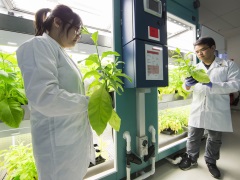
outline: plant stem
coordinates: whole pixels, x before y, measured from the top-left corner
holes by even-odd
[[[181,55],[181,57],[184,61],[184,62],[186,65],[188,69],[189,74],[191,75],[191,73],[192,75],[191,70],[188,64],[187,63],[185,58]]]

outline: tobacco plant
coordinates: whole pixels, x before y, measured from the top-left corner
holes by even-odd
[[[187,127],[188,125],[188,120],[190,111],[190,107],[188,106],[182,106],[184,107],[172,108],[159,111],[158,122],[159,133],[167,129],[170,129],[176,133],[180,134],[181,133],[184,131],[183,127]]]
[[[31,144],[25,145],[22,144],[24,143],[19,143],[18,145],[14,146],[10,146],[9,149],[4,150],[0,151],[0,170],[7,170],[7,175],[6,180],[37,180],[38,178],[37,172],[33,155],[32,145]]]
[[[177,67],[173,69],[170,69],[169,72],[169,85],[166,87],[158,87],[159,96],[158,94],[159,101],[160,100],[162,100],[162,96],[165,94],[171,94],[175,93],[175,96],[180,96],[186,99],[190,93],[191,92],[189,92],[182,88],[183,83],[181,69],[181,67]]]
[[[10,54],[2,52],[0,52],[0,120],[4,122],[6,124],[11,127],[18,128],[24,116],[24,111],[21,107],[21,105],[23,105],[27,104],[27,100],[24,89],[23,85],[23,81],[20,70],[17,64],[17,60],[16,59],[15,54]]]
[[[123,62],[119,60],[120,54],[115,51],[106,51],[99,55],[98,44],[98,31],[91,34],[88,30],[84,27],[81,33],[90,34],[96,49],[96,53],[88,56],[85,60],[85,66],[87,66],[88,70],[84,75],[83,79],[93,79],[89,86],[88,91],[88,95],[90,96],[88,108],[89,117],[90,123],[93,129],[99,135],[101,135],[105,129],[108,122],[114,130],[119,131],[121,123],[121,119],[113,108],[112,103],[113,99],[111,97],[109,93],[114,91],[120,95],[124,91],[122,78],[127,78],[131,83],[131,79],[126,74],[122,73],[122,70],[118,68],[119,65],[123,63]]]
[[[171,57],[175,59],[176,60],[174,60],[177,66],[179,66],[181,69],[181,71],[183,78],[189,77],[191,76],[196,80],[201,83],[209,83],[210,81],[208,74],[202,69],[197,69],[192,63],[189,57],[192,53],[193,52],[190,52],[183,56],[179,48],[175,48],[177,49],[173,52],[176,54]]]

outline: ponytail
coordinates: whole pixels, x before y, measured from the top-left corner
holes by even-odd
[[[49,15],[48,17],[47,14],[47,13],[51,12],[51,9],[47,8],[43,8],[43,9],[38,10],[35,15],[35,36],[40,36],[45,32],[47,31],[45,30],[49,30],[49,26],[48,28],[47,25],[48,24],[50,23],[47,23],[50,19]]]
[[[57,5],[52,11],[48,8],[44,8],[37,11],[35,15],[35,36],[42,36],[43,33],[51,30],[51,28],[54,18],[57,17],[61,19],[63,24],[62,28],[63,30],[65,26],[68,22],[72,21],[72,26],[70,26],[68,30],[73,26],[82,26],[82,21],[79,15],[73,12],[68,6],[64,5]],[[48,17],[47,15],[50,11],[51,13]]]

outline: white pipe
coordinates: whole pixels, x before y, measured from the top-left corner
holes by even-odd
[[[126,149],[127,153],[131,153],[131,137],[129,132],[127,131],[126,130],[123,134],[123,138],[126,139],[127,144]],[[131,180],[130,176],[131,174],[131,169],[130,165],[127,165],[126,169],[127,179],[125,180]]]
[[[143,174],[135,179],[136,180],[142,180],[147,178],[155,173],[155,157],[152,157],[152,167],[150,171]]]
[[[131,152],[131,137],[129,132],[127,131],[125,131],[123,135],[123,138],[126,139],[127,145],[126,150],[128,151],[126,152]]]
[[[156,132],[155,128],[151,125],[149,127],[149,131],[152,135],[152,143],[155,144],[156,142],[156,137],[155,139],[156,133]]]
[[[137,135],[138,137],[142,137],[145,136],[145,95],[146,93],[150,93],[151,91],[151,89],[149,88],[137,88],[136,91],[136,110],[137,126]]]
[[[130,173],[131,175],[130,171],[131,173],[131,167],[130,166],[126,168],[127,176],[126,180],[131,180]]]
[[[164,158],[167,160],[171,163],[175,165],[180,163],[182,159],[182,157],[178,156],[180,157],[178,157],[174,160],[170,158]]]
[[[145,93],[143,88],[137,88],[136,91],[136,110],[137,126],[137,136],[140,137],[145,136]]]
[[[155,154],[154,157],[150,158],[152,159],[152,164],[151,169],[150,171],[143,174],[135,179],[136,180],[142,180],[147,178],[155,173]],[[156,137],[155,139],[156,133],[156,132],[155,128],[151,125],[149,127],[149,131],[152,135],[152,143],[155,144],[156,142]]]

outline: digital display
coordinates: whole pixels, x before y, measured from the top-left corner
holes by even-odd
[[[149,9],[150,9],[156,12],[159,12],[159,2],[158,2],[154,0],[149,0]]]
[[[144,11],[151,14],[155,16],[157,16],[161,18],[162,16],[162,2],[159,0],[143,0],[144,6]]]

